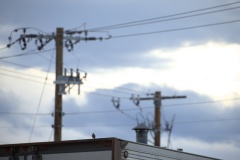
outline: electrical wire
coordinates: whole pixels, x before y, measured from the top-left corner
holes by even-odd
[[[6,76],[19,79],[24,80],[30,81],[35,83],[39,83],[41,84],[44,82],[41,81],[30,79],[18,76],[14,75],[10,75],[2,72],[0,72],[0,74]],[[51,83],[46,83],[49,85],[54,85]]]
[[[34,120],[30,135],[29,142],[31,142],[32,135],[34,130],[34,128],[36,121],[38,115],[39,109],[40,108],[43,96],[43,92],[44,93],[47,81],[49,72],[52,62],[50,60],[50,63],[48,67],[48,71],[46,77],[42,90],[38,105]],[[53,57],[54,53],[52,53],[52,55],[51,60]]]
[[[226,99],[213,101],[205,101],[199,102],[185,103],[177,104],[165,105],[161,106],[166,108],[169,107],[181,106],[194,105],[204,104],[213,103],[218,103],[222,102],[231,101],[240,100],[240,98],[234,98],[230,99]],[[97,111],[80,112],[68,112],[64,114],[67,115],[76,115],[93,114],[103,114],[108,113],[119,112],[116,110],[99,110]],[[33,113],[13,112],[8,112],[0,111],[0,114],[4,114],[25,115],[34,115],[37,113]],[[126,112],[127,111],[132,111],[139,110],[139,108],[132,108],[128,109],[123,109],[122,111]],[[151,109],[155,107],[153,106],[149,107],[142,107],[143,111],[145,109]],[[40,113],[37,115],[51,115],[51,113]]]
[[[118,89],[123,90],[130,91],[131,93],[134,92],[145,94],[147,94],[147,92],[145,92],[137,90],[131,89],[124,87],[117,87]],[[105,84],[93,81],[85,80],[88,82],[98,84],[102,86],[114,87],[116,87],[108,84]]]
[[[54,130],[53,128],[50,134],[49,140],[47,141],[51,141],[52,135],[53,137]]]
[[[35,67],[26,65],[25,64],[15,63],[17,62],[12,62],[4,60],[0,60],[2,62],[14,65],[19,66],[25,68],[29,68],[36,69],[42,71],[42,69],[40,68]],[[44,71],[44,70],[43,69],[43,71]]]
[[[104,28],[108,30],[123,28],[130,27],[131,27],[143,25],[146,25],[156,23],[164,22],[169,21],[182,19],[194,17],[199,16],[211,14],[221,12],[235,9],[239,9],[240,8],[239,6],[237,7],[230,8],[218,10],[217,11],[213,11],[202,13],[191,15],[184,16],[180,17],[172,18],[168,19],[158,20],[147,22],[143,22],[135,24],[127,25],[119,26]],[[159,19],[161,19],[160,17]]]
[[[22,76],[23,75],[29,76],[37,78],[39,78],[43,79],[43,77],[38,76],[30,74],[23,73],[7,69],[0,68],[0,73],[5,76],[16,78],[29,81],[38,83],[42,84],[43,82],[36,80],[30,79],[23,77]],[[101,93],[93,92],[88,92],[84,90],[81,90],[86,93],[100,96],[109,97],[113,97],[113,95]],[[125,92],[120,90],[113,89],[115,90],[107,89],[101,89],[101,88],[98,90],[110,92],[122,93],[126,94],[130,94],[129,92]],[[20,74],[21,76],[20,76],[12,75],[1,72],[1,70],[11,72],[16,74]],[[89,85],[84,85],[84,87],[91,88],[93,88],[97,89],[99,88],[88,86]],[[129,99],[129,97],[120,97],[118,98],[125,99]],[[51,83],[46,83],[49,85],[54,85]],[[50,79],[52,83],[53,80],[54,79]],[[38,69],[37,67],[36,69]]]
[[[227,6],[236,4],[240,3],[240,1],[236,1],[238,2],[229,3],[221,5],[205,8],[200,9],[196,10],[189,11],[185,12],[178,13],[164,16],[158,17],[147,19],[135,21],[123,23],[112,25],[101,27],[96,28],[88,29],[88,31],[100,30],[104,30],[109,29],[116,27],[120,27],[128,25],[131,25],[144,22],[155,20],[166,18],[178,16],[192,13],[197,12],[213,9]]]
[[[34,54],[36,54],[36,52],[33,52],[37,50],[38,49],[35,49],[27,52],[26,52],[14,55],[10,56],[8,56],[0,57],[0,60],[10,58],[24,56]]]
[[[239,117],[236,117],[234,118],[215,119],[204,120],[188,121],[184,121],[174,122],[174,125],[192,124],[201,123],[218,122],[222,122],[235,121],[239,121],[240,119]],[[67,125],[63,125],[64,128],[77,128],[82,127],[80,128],[85,127],[101,127],[114,126],[112,127],[120,126],[118,127],[123,126],[121,127],[132,126],[136,124],[131,124],[127,123],[129,124],[123,123],[125,124],[110,124],[98,125],[100,124],[92,125],[83,125],[73,126]],[[0,126],[0,128],[30,128],[33,126]],[[44,128],[51,127],[51,125],[44,125],[40,126],[34,126],[37,128]],[[50,137],[52,137],[51,135]]]
[[[30,128],[33,126],[0,126],[0,128]],[[40,126],[34,126],[37,128],[47,128],[51,126],[48,125],[44,125]]]
[[[10,75],[5,73],[0,72],[0,74],[6,76],[19,79],[30,81],[36,83],[42,84],[43,82],[35,80],[22,77],[14,75]],[[102,96],[103,97],[108,97],[112,98],[113,95],[100,93],[94,92],[90,92],[83,90],[82,91],[90,95]],[[45,83],[50,86],[54,86],[54,84],[52,83]],[[128,99],[128,97],[119,97],[123,99]]]
[[[174,122],[174,124],[192,124],[201,123],[216,122],[231,121],[236,120],[240,120],[240,118],[224,118],[222,119],[216,119],[202,120],[190,121]]]
[[[18,54],[10,56],[8,56],[0,57],[0,60],[4,59],[17,57],[30,55],[34,54],[47,52],[56,49],[54,48],[50,49],[41,51],[39,51],[36,49],[34,49],[30,51]],[[38,52],[35,52],[36,51]]]
[[[83,25],[70,29],[66,30],[65,32],[73,30],[76,30],[83,27],[85,31],[86,25],[86,23],[81,24]]]
[[[166,108],[170,107],[179,106],[194,105],[205,104],[214,103],[218,103],[222,102],[231,101],[240,100],[240,98],[236,97],[238,98],[226,99],[220,100],[210,101],[196,102],[184,103],[174,104],[164,105],[162,106]]]
[[[227,21],[224,22],[214,23],[202,25],[199,25],[187,27],[180,28],[170,29],[157,31],[147,32],[138,33],[130,34],[122,35],[112,36],[112,38],[122,38],[127,37],[140,36],[152,34],[156,34],[169,32],[180,31],[194,29],[207,27],[221,25],[233,23],[240,22],[240,19],[237,20]]]
[[[45,79],[43,77],[35,75],[25,73],[17,72],[17,71],[4,68],[0,68],[0,71],[5,71],[17,74],[28,76],[34,77],[40,79],[38,78],[43,79]]]
[[[29,116],[33,116],[37,115],[46,116],[47,115],[48,116],[52,114],[50,113],[32,113],[18,112],[6,112],[2,111],[4,112],[0,112],[0,114],[5,115],[16,115]]]

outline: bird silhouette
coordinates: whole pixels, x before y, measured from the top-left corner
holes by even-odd
[[[92,137],[94,140],[96,137],[96,136],[93,132]]]

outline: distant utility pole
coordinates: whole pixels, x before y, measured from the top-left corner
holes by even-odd
[[[156,91],[153,95],[153,97],[146,97],[142,98],[138,97],[137,98],[131,97],[130,99],[138,103],[139,105],[139,101],[142,100],[153,100],[154,102],[155,107],[154,112],[155,110],[154,119],[154,145],[156,146],[160,146],[160,139],[161,135],[160,137],[161,132],[160,134],[161,124],[161,110],[162,102],[161,104],[162,99],[173,99],[182,98],[186,98],[186,96],[162,96],[160,91]]]
[[[71,69],[70,75],[67,75],[67,70],[65,69],[63,76],[63,50],[64,46],[68,51],[73,51],[74,45],[81,41],[104,40],[112,38],[109,34],[107,38],[97,37],[99,38],[93,37],[88,37],[88,30],[68,30],[66,31],[62,28],[56,28],[56,33],[48,34],[26,34],[27,30],[33,28],[20,28],[12,31],[9,37],[9,44],[6,46],[9,48],[17,42],[19,42],[21,49],[24,50],[27,48],[27,44],[33,39],[35,39],[35,43],[38,50],[42,50],[50,41],[55,40],[56,50],[56,81],[54,82],[56,86],[55,89],[55,102],[54,121],[54,125],[51,126],[54,128],[54,141],[61,141],[62,135],[62,118],[63,114],[62,109],[62,94],[66,94],[65,90],[69,87],[68,92],[72,87],[69,85],[78,85],[78,94],[80,94],[80,84],[83,84],[80,76],[79,69],[76,70],[76,76],[73,75],[73,69]],[[20,30],[24,33],[19,36],[21,37],[12,42],[12,34]],[[77,34],[79,35],[81,34],[84,33],[85,37],[77,36],[73,36]],[[86,78],[87,73],[86,72],[83,78]]]

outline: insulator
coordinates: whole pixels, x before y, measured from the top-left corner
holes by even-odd
[[[25,35],[26,31],[26,28],[23,28],[23,32]]]
[[[25,38],[21,38],[19,41],[19,43],[21,47],[22,50],[25,50],[27,45],[26,42]]]
[[[84,31],[86,37],[88,35],[88,31]]]
[[[40,51],[43,47],[44,46],[38,46],[38,50]]]
[[[69,52],[73,50],[73,44],[71,40],[66,40],[65,42],[65,46]]]

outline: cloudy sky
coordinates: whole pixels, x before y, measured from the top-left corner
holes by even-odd
[[[108,137],[115,137],[135,142],[135,133],[131,130],[140,122],[151,123],[153,119],[154,107],[153,101],[140,101],[140,109],[129,99],[132,95],[142,97],[152,97],[148,95],[160,90],[163,96],[186,95],[186,99],[162,100],[162,129],[161,146],[167,146],[168,133],[164,131],[165,123],[171,120],[175,116],[171,138],[170,149],[182,148],[187,152],[223,159],[233,160],[240,157],[240,129],[239,125],[240,115],[240,28],[240,1],[232,0],[182,0],[177,2],[173,0],[128,0],[114,1],[104,0],[100,1],[92,0],[69,0],[35,1],[25,0],[19,1],[9,0],[0,2],[0,85],[0,144],[36,142],[53,140],[53,119],[55,87],[55,44],[53,40],[40,51],[36,50],[35,39],[28,41],[26,50],[22,50],[18,42],[6,48],[10,36],[13,43],[23,33],[23,29],[17,28],[26,28],[26,34],[52,34],[59,27],[73,31],[88,31],[88,37],[95,37],[112,38],[101,41],[81,41],[75,45],[73,51],[64,50],[64,66],[69,72],[70,68],[81,70],[81,76],[85,71],[88,75],[81,88],[81,92],[78,96],[76,85],[71,89],[69,94],[63,96],[63,140],[83,139],[90,138],[94,131],[97,138]],[[120,100],[120,110],[116,109],[112,102],[112,98]],[[153,140],[151,134],[149,133],[149,145]],[[85,33],[73,35],[85,37]]]

